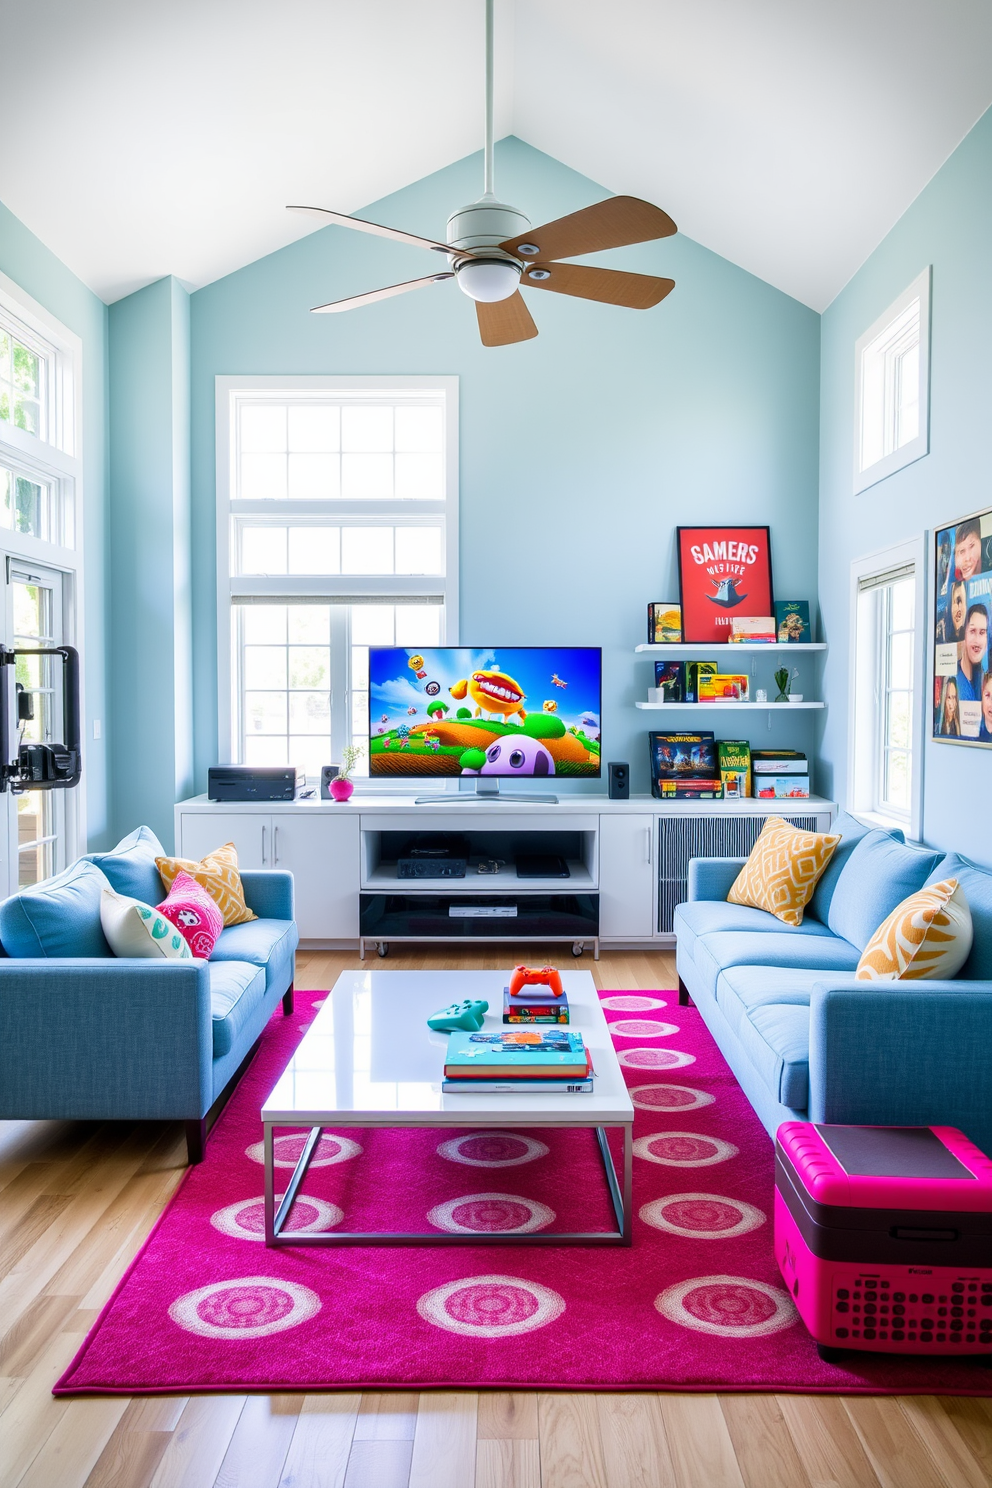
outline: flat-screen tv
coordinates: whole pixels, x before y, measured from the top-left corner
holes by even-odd
[[[601,649],[594,647],[441,647],[426,649],[372,646],[369,655],[369,770],[372,777],[596,778],[600,776]]]

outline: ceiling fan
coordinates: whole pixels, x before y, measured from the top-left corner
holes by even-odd
[[[545,290],[635,309],[648,309],[661,301],[674,287],[673,279],[560,262],[567,258],[665,237],[678,232],[674,221],[660,208],[632,196],[616,196],[534,229],[523,212],[497,200],[494,194],[493,83],[493,0],[486,0],[486,113],[484,194],[479,200],[456,210],[448,219],[446,244],[319,207],[291,206],[287,210],[312,213],[323,221],[407,243],[447,255],[447,270],[315,307],[312,313],[333,313],[351,309],[454,278],[463,292],[475,301],[481,339],[485,346],[507,345],[536,337],[539,332],[519,291],[520,287]]]

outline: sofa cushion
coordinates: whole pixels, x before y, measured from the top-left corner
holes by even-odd
[[[208,892],[182,871],[177,875],[165,900],[157,906],[158,912],[176,928],[196,958],[208,960],[223,929],[223,917],[218,906]]]
[[[40,884],[21,891],[0,904],[0,938],[9,956],[14,958],[109,957],[113,954],[104,935],[101,923],[101,900],[103,889],[110,887],[104,874],[91,862],[80,859],[59,875]]]
[[[973,940],[970,954],[958,975],[961,980],[992,980],[992,870],[985,869],[954,852],[942,858],[926,881],[928,885],[950,877],[957,878],[968,904],[973,923]]]
[[[874,830],[865,835],[855,846],[837,883],[830,902],[827,920],[830,930],[862,951],[875,932],[896,906],[920,888],[942,856],[934,851],[914,848],[897,842],[886,832]]]
[[[111,885],[118,893],[154,906],[161,899],[163,891],[162,880],[155,865],[155,858],[162,855],[164,849],[152,830],[146,826],[139,826],[108,852],[87,854],[87,859],[102,871]]]
[[[681,948],[694,957],[694,943],[698,936],[724,932],[747,931],[757,933],[778,933],[802,936],[831,937],[831,933],[825,925],[806,919],[798,926],[788,926],[766,911],[718,900],[700,900],[683,903],[675,908],[674,927]]]
[[[860,955],[856,948],[835,936],[803,936],[784,933],[714,933],[697,937],[692,958],[707,990],[714,996],[717,979],[722,971],[735,966],[766,967],[780,967],[815,970],[819,972],[854,972]]]
[[[121,958],[178,960],[191,958],[190,947],[174,925],[156,910],[138,900],[119,894],[108,885],[103,891],[101,898],[101,922],[105,936],[115,956]]]
[[[958,974],[970,954],[973,938],[972,918],[967,900],[957,880],[950,878],[926,886],[900,904],[876,931],[863,952],[856,973],[857,981],[950,980]]]
[[[809,1087],[808,1057],[810,1009],[803,1005],[770,1003],[752,1009],[742,1022],[738,1034],[742,1047],[771,1094],[781,1103],[793,1109],[805,1111],[808,1105]]]
[[[840,838],[836,835],[801,831],[779,817],[773,816],[767,819],[748,858],[727,895],[728,902],[747,905],[768,911],[785,924],[797,926],[802,923],[805,907]]]
[[[825,977],[823,971],[797,968],[739,966],[730,968],[719,975],[716,986],[716,1002],[734,1033],[738,1032],[742,1021],[752,1009],[772,1003],[809,1006],[811,989]],[[831,975],[831,985],[840,984],[849,974],[836,974]]]
[[[231,961],[216,962],[210,961],[209,966],[212,1022],[213,1054],[215,1058],[228,1054],[236,1044],[241,1032],[265,996],[266,986],[265,974],[262,968],[245,962]]]
[[[185,872],[205,889],[218,904],[226,926],[246,923],[257,917],[245,902],[243,886],[238,869],[238,856],[235,843],[229,842],[207,854],[200,861],[160,856],[156,859],[156,865],[166,889],[170,889],[179,872]]]
[[[831,824],[830,831],[841,836],[841,840],[835,849],[827,866],[818,881],[806,912],[805,918],[812,917],[823,924],[827,924],[830,904],[839,879],[855,847],[870,831],[878,830],[842,811]],[[894,828],[888,834],[897,842],[904,842],[904,835],[900,828]]]
[[[266,969],[266,986],[270,987],[285,971],[289,972],[286,985],[292,980],[292,960],[299,938],[296,924],[291,921],[260,918],[247,923],[223,929],[211,955],[211,962],[226,961],[237,961],[250,963]]]

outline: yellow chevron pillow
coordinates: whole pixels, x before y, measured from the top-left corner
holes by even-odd
[[[841,834],[820,834],[798,830],[778,816],[768,818],[747,861],[727,896],[729,902],[766,910],[787,925],[797,926],[802,923],[804,909],[841,838]]]
[[[954,978],[970,954],[973,938],[972,916],[963,891],[957,879],[951,878],[922,889],[901,902],[876,931],[863,951],[855,975],[859,980],[876,980]]]
[[[167,891],[171,889],[174,881],[180,871],[186,872],[212,896],[222,913],[225,927],[251,921],[258,917],[246,906],[238,865],[237,852],[234,843],[228,843],[206,855],[201,862],[179,858],[159,857],[154,861]]]

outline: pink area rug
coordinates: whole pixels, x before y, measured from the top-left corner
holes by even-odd
[[[261,1105],[325,993],[297,993],[297,1014],[272,1018],[258,1055],[209,1139],[206,1160],[188,1174],[54,1391],[58,1394],[465,1387],[989,1394],[989,1373],[973,1363],[851,1354],[841,1366],[822,1363],[781,1282],[772,1249],[773,1148],[695,1009],[678,1007],[674,992],[601,994],[636,1109],[633,1248],[485,1246],[486,1229],[610,1229],[613,1221],[592,1133],[536,1130],[525,1134],[386,1130],[325,1134],[290,1222],[302,1230],[396,1228],[478,1231],[479,1246],[268,1250],[262,1241]],[[280,1137],[281,1173],[287,1178],[305,1136]]]

